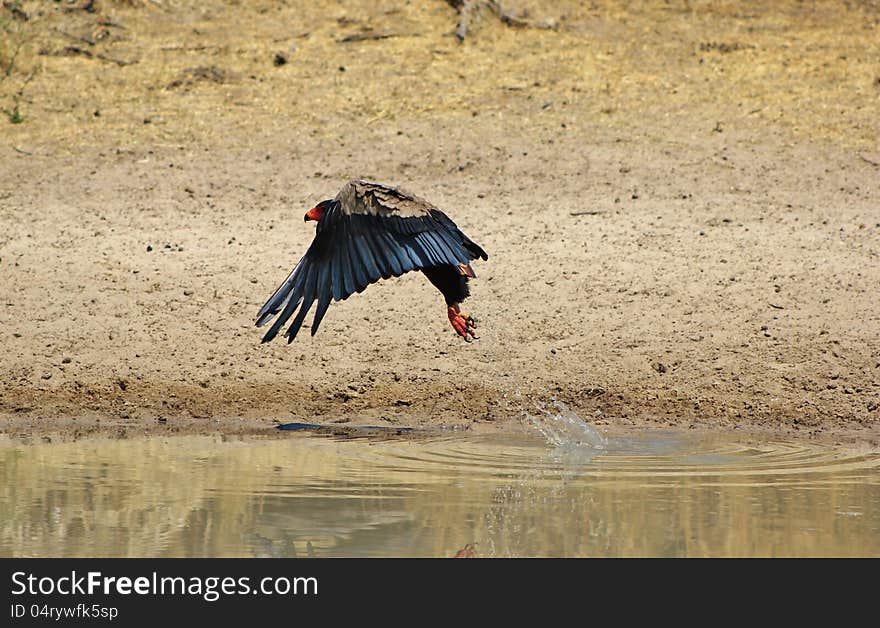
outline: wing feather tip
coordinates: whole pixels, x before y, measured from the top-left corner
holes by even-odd
[[[265,344],[271,342],[277,334],[276,333],[272,333],[271,330],[265,334],[262,338],[261,340],[261,344]]]
[[[302,326],[296,326],[294,322],[284,335],[287,340],[287,344],[291,344],[298,334],[299,330]]]

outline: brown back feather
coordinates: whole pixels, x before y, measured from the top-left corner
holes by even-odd
[[[376,183],[359,180],[352,180],[345,184],[334,200],[340,201],[344,213],[349,215],[356,214],[375,215],[381,217],[397,216],[401,218],[427,217],[431,211],[440,211],[436,206],[421,198],[403,190]]]

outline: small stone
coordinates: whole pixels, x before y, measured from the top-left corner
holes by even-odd
[[[63,357],[61,362],[63,363],[61,364],[68,364],[72,362],[72,358],[68,357]]]
[[[147,245],[146,250],[147,252],[151,252],[153,249],[154,248],[150,245]]]
[[[279,52],[274,55],[273,61],[273,65],[278,67],[282,66],[288,63],[288,55],[282,52]]]
[[[183,292],[184,296],[191,296],[195,293],[191,290],[184,290]]]
[[[654,362],[656,363],[652,364],[652,368],[659,373],[662,374],[667,372],[667,368],[663,363],[659,362]]]
[[[555,348],[550,348],[550,353],[555,355],[557,353],[557,349]]]

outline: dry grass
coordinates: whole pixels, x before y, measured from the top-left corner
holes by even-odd
[[[67,10],[65,3],[23,2],[33,40],[22,57],[23,68],[42,63],[45,70],[29,88],[24,104],[30,121],[4,133],[17,145],[46,145],[73,150],[83,145],[188,144],[222,145],[296,128],[313,135],[343,135],[349,126],[420,119],[450,120],[490,112],[502,112],[520,125],[573,123],[599,118],[614,127],[673,135],[682,122],[699,119],[723,129],[745,128],[760,136],[765,127],[861,149],[875,146],[880,94],[878,3],[798,2],[596,2],[510,3],[536,18],[551,18],[558,29],[511,29],[485,15],[476,21],[463,46],[454,37],[455,12],[446,2],[385,2],[353,0],[339,4],[264,1],[252,2],[111,2],[103,0],[94,13]],[[197,80],[173,87],[197,68],[217,69],[224,80]],[[392,36],[382,39],[339,43],[343,36],[367,32]],[[287,54],[288,62],[277,67],[272,61],[277,53]]]

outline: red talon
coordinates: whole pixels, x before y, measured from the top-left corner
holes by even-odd
[[[475,558],[476,554],[474,544],[467,544],[460,550],[454,555],[454,558]]]
[[[476,325],[474,319],[468,314],[463,312],[456,306],[449,306],[447,312],[449,320],[456,332],[468,342],[473,339],[479,338],[475,333],[475,329]]]

